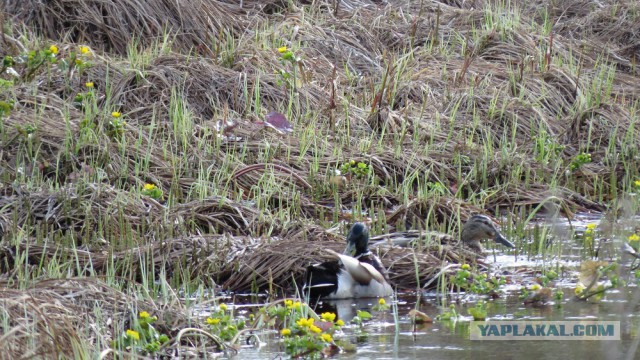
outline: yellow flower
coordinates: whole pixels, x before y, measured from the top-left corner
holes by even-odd
[[[55,45],[51,45],[49,49],[49,50],[52,54],[57,55],[59,51],[57,46]]]
[[[333,340],[331,335],[326,333],[321,335],[322,340],[328,343],[331,343]]]
[[[221,305],[220,303],[220,307],[219,305],[220,310],[225,311],[227,310],[227,305],[223,303]]]
[[[117,111],[115,111],[111,113],[112,117],[117,118],[119,118],[121,115],[121,113]]]
[[[586,288],[582,283],[578,283],[576,286],[575,291],[574,291],[577,296],[581,295],[584,291]]]
[[[301,302],[297,301],[294,304],[293,302],[292,308],[295,310],[297,310],[301,308]]]
[[[335,320],[336,316],[336,314],[329,312],[324,312],[326,313],[322,313],[321,316],[322,319],[329,322],[333,322]]]
[[[92,88],[94,87],[94,83],[92,82],[86,82],[85,85],[87,88]]]
[[[147,183],[147,184],[144,185],[144,190],[151,191],[155,189],[156,187],[156,185]]]
[[[281,330],[281,335],[283,336],[287,336],[291,335],[291,330],[287,328],[285,328]]]
[[[287,47],[285,46],[281,46],[283,47],[280,47],[276,50],[280,53],[285,53],[287,51]]]
[[[313,326],[314,320],[315,319],[311,318],[306,319],[302,318],[297,321],[296,322],[297,325],[301,327],[309,327]]]
[[[587,225],[586,228],[589,229],[593,230],[594,229],[597,227],[597,224],[593,223],[591,223]]]
[[[291,308],[293,305],[293,301],[291,300],[285,300],[284,303],[287,308]]]
[[[89,54],[90,54],[90,48],[87,46],[86,46],[83,45],[79,47],[80,51],[80,53],[84,55]]]
[[[461,267],[462,270],[468,270],[470,269],[470,265],[468,264],[463,264]]]
[[[637,234],[633,234],[629,236],[628,239],[631,242],[640,241],[640,236],[637,235]]]
[[[127,330],[126,331],[126,336],[129,338],[137,341],[140,340],[140,336],[138,332],[130,329],[129,329]]]
[[[321,333],[323,331],[320,328],[314,325],[310,325],[309,328],[310,331],[317,334]]]
[[[542,288],[541,287],[540,285],[536,283],[537,284],[533,284],[530,289],[534,291],[536,291]]]
[[[340,320],[337,320],[335,324],[340,327],[344,326],[345,324],[343,320],[339,319]]]
[[[380,298],[378,302],[379,305],[386,305],[386,302],[384,298]]]
[[[640,188],[640,180],[635,180],[634,183],[636,187]]]
[[[143,311],[139,313],[139,317],[142,319],[149,318],[150,316],[150,315],[147,311]]]
[[[219,323],[220,321],[220,319],[218,318],[214,318],[208,317],[206,321],[208,325],[215,325]]]

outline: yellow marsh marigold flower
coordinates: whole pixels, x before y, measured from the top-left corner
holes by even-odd
[[[380,298],[378,302],[379,305],[386,305],[386,302],[384,298]]]
[[[592,230],[596,228],[597,226],[597,224],[593,223],[589,223],[591,224],[586,225],[586,228]]]
[[[326,313],[322,313],[321,316],[322,319],[329,322],[333,322],[335,320],[336,316],[336,314],[329,312],[324,312]]]
[[[227,310],[227,305],[223,303],[221,305],[220,303],[220,307],[219,305],[220,310],[225,311]]]
[[[285,328],[281,330],[281,335],[283,336],[287,336],[291,335],[291,330],[287,328]]]
[[[147,183],[147,184],[144,185],[144,190],[151,191],[155,189],[156,187],[156,185]]]
[[[51,45],[49,48],[49,50],[52,54],[57,55],[59,51],[57,46],[55,45]]]
[[[89,47],[83,45],[79,47],[80,53],[84,55],[89,54],[91,53],[89,52],[91,52]]]
[[[291,300],[285,300],[284,303],[287,308],[291,308],[293,305],[293,301]]]
[[[85,85],[88,88],[94,88],[94,83],[92,82],[86,82]]]
[[[144,319],[149,318],[150,316],[150,315],[147,311],[143,311],[139,313],[139,318]]]
[[[294,304],[293,302],[292,308],[295,310],[297,310],[301,308],[301,302],[297,301]]]
[[[461,269],[465,270],[469,270],[470,269],[470,265],[468,264],[463,264],[461,267]]]
[[[636,235],[638,234],[633,234],[628,237],[628,239],[631,243],[632,242],[640,241],[640,236]]]
[[[331,335],[326,333],[321,335],[322,340],[328,343],[331,343],[333,340]]]
[[[635,187],[640,188],[640,180],[635,180],[634,183]]]
[[[309,328],[310,331],[317,334],[321,333],[323,331],[320,328],[314,325],[310,325]]]
[[[582,294],[586,288],[582,283],[578,283],[576,286],[574,293],[578,296]]]
[[[287,47],[285,46],[281,46],[283,47],[280,47],[276,50],[280,53],[285,53],[287,51]]]
[[[220,319],[218,318],[214,318],[208,317],[206,321],[208,325],[215,325],[219,323],[220,321]]]
[[[297,325],[301,327],[309,327],[313,326],[314,320],[315,319],[311,318],[306,319],[302,318],[297,321],[296,322]]]
[[[531,287],[531,290],[536,291],[540,289],[541,287],[540,285],[536,283],[537,284],[533,284]]]
[[[136,341],[140,340],[140,336],[138,332],[130,329],[129,329],[127,330],[126,331],[126,335],[127,337]]]
[[[345,324],[343,320],[339,319],[340,320],[337,320],[335,324],[340,327],[344,326]]]
[[[117,111],[115,111],[111,113],[112,117],[117,118],[121,117],[121,113]]]

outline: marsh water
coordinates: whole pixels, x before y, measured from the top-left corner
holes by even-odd
[[[367,310],[373,314],[373,319],[364,325],[366,337],[356,336],[354,324],[348,326],[334,338],[345,339],[357,345],[354,352],[343,352],[334,357],[341,359],[482,359],[488,358],[509,359],[639,359],[638,344],[640,340],[640,291],[631,268],[631,259],[622,258],[619,277],[626,282],[625,286],[607,291],[605,296],[599,301],[583,301],[575,298],[574,293],[580,263],[585,259],[583,242],[563,241],[561,251],[555,256],[538,256],[489,253],[485,261],[491,266],[490,274],[509,274],[509,282],[501,288],[503,295],[496,299],[490,300],[485,297],[470,294],[427,292],[411,292],[399,293],[394,303],[397,307],[397,328],[393,308],[385,312],[371,311],[377,299],[326,301],[318,304],[317,312],[332,311],[347,324],[356,314],[356,310]],[[487,321],[514,320],[576,321],[581,320],[620,321],[621,340],[608,340],[590,341],[572,340],[471,341],[469,333],[471,317],[466,310],[484,298],[487,302]],[[534,282],[537,270],[544,266],[550,266],[559,270],[559,277],[550,285],[564,293],[564,299],[560,301],[552,299],[543,305],[525,305],[520,296],[521,289]],[[263,359],[286,358],[278,333],[261,333],[258,343],[242,345],[237,358],[248,359]],[[414,325],[407,314],[411,309],[418,309],[433,318],[449,309],[452,304],[461,317],[454,321],[435,321],[429,324]],[[578,231],[592,220],[584,217],[583,222],[571,224]],[[251,312],[252,307],[239,305],[237,309],[240,314]],[[615,239],[606,240],[617,246]]]

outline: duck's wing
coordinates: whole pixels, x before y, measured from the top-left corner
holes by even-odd
[[[343,264],[345,271],[349,273],[354,280],[361,284],[369,284],[371,280],[375,280],[380,283],[384,283],[386,282],[383,275],[370,264],[361,262],[358,260],[350,256],[338,253],[330,249],[326,249],[326,251],[336,257]]]

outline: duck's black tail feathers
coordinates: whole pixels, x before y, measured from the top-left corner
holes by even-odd
[[[337,291],[338,287],[338,275],[341,270],[341,265],[336,261],[329,261],[321,264],[313,265],[307,267],[305,278],[305,283],[303,287],[303,296],[309,295],[311,300],[317,300],[318,298],[325,297]]]

